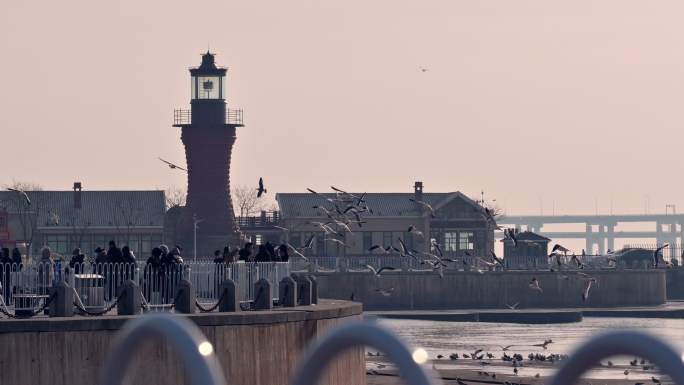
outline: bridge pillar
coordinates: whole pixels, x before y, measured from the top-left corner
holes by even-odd
[[[607,225],[607,249],[613,251],[615,251],[615,234],[614,236],[615,224],[613,223]]]
[[[591,224],[587,223],[586,225],[585,238],[585,250],[587,254],[593,254],[593,245],[592,232],[592,228]]]

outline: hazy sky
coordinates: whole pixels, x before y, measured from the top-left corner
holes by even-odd
[[[357,191],[410,191],[414,180],[423,180],[426,191],[461,191],[474,197],[483,188],[487,198],[494,198],[511,213],[551,213],[578,213],[609,212],[612,200],[613,212],[643,212],[648,199],[651,212],[663,212],[665,203],[674,203],[684,211],[681,174],[684,112],[684,4],[680,1],[465,1],[185,1],[106,1],[68,1],[6,2],[0,15],[0,147],[0,183],[26,179],[54,189],[69,189],[74,180],[82,181],[86,189],[146,189],[185,185],[184,175],[168,169],[157,160],[158,156],[185,164],[179,129],[171,127],[173,108],[189,108],[189,67],[199,65],[200,54],[210,46],[220,65],[228,66],[229,105],[245,109],[246,126],[239,130],[232,163],[232,183],[255,185],[259,176],[264,176],[269,192],[299,192],[308,187],[324,190],[331,184]]]

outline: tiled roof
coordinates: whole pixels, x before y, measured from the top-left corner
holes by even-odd
[[[524,231],[520,232],[518,232],[515,236],[518,241],[548,241],[546,242],[551,241],[551,239],[530,231]],[[501,242],[509,241],[510,240],[506,238],[501,240]]]
[[[420,206],[409,200],[414,197],[414,193],[367,193],[364,199],[367,205],[373,212],[373,216],[421,216]],[[278,193],[276,197],[281,213],[284,218],[293,217],[311,217],[324,216],[321,210],[314,209],[312,206],[318,205],[330,208],[332,205],[321,197],[311,193]],[[455,193],[423,193],[423,201],[434,207]],[[323,196],[334,199],[337,196],[333,193],[322,193]],[[340,209],[344,209],[346,206],[343,202]],[[361,197],[362,193],[353,193],[353,194]],[[464,196],[458,192],[459,196]],[[367,212],[364,216],[368,216]]]
[[[46,226],[79,226],[113,226],[117,227],[138,226],[163,226],[165,207],[165,200],[164,191],[81,191],[81,209],[74,208],[74,191],[26,191],[31,203],[30,208],[38,213],[37,225],[41,227]],[[10,213],[27,208],[19,194],[10,191],[0,191],[0,208],[6,208]]]

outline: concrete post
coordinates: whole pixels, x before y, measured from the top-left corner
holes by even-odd
[[[117,315],[136,315],[142,313],[142,294],[137,284],[132,280],[127,280],[122,287],[122,293],[117,305]]]
[[[50,289],[50,297],[55,296],[49,306],[49,317],[71,317],[74,313],[74,290],[65,281],[60,281]]]
[[[312,304],[312,284],[310,280],[306,276],[302,275],[292,275],[297,284],[297,293],[298,295],[297,300],[298,304],[303,306],[307,306]]]
[[[316,277],[312,275],[309,275],[308,278],[311,282],[311,293],[312,291],[311,298],[312,304],[317,304],[318,302],[318,283]]]
[[[184,279],[179,282],[179,284],[175,299],[175,311],[179,313],[187,314],[191,314],[195,313],[196,309],[196,298],[194,289],[190,281]]]
[[[273,303],[272,305],[273,299],[271,283],[265,278],[260,278],[254,285],[254,291],[255,295],[254,302],[254,306],[255,310],[268,310],[272,309]]]
[[[280,281],[279,286],[279,302],[281,306],[286,307],[295,307],[297,304],[297,286],[294,280],[291,277],[287,276]]]
[[[219,312],[236,312],[240,311],[240,300],[238,297],[237,285],[234,281],[230,279],[225,279],[220,285],[220,291]]]
[[[339,272],[346,273],[348,270],[348,259],[346,258],[338,258],[337,261],[337,268]]]

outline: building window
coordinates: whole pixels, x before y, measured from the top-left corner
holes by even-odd
[[[444,235],[444,244],[443,246],[445,251],[457,251],[458,249],[458,234],[455,232],[445,232]]]
[[[263,235],[261,234],[256,234],[254,238],[254,241],[255,245],[262,245],[263,243]]]
[[[50,248],[51,252],[64,255],[70,255],[70,250],[68,250],[68,237],[65,235],[46,235],[46,245]]]
[[[462,250],[474,250],[474,233],[472,232],[460,232],[459,235],[459,249]]]

